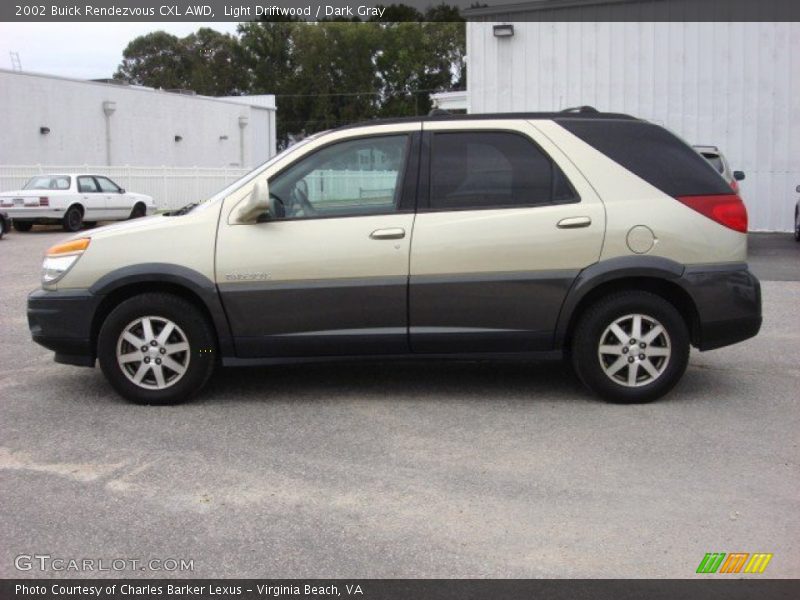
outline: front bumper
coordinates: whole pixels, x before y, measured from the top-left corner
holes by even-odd
[[[92,328],[95,312],[102,298],[87,291],[50,291],[38,289],[28,296],[27,318],[32,337],[35,342],[55,352],[55,360],[60,363],[93,367],[96,359]]]
[[[746,264],[733,264],[731,265],[697,266],[687,267],[681,279],[682,285],[693,299],[697,312],[698,321],[693,342],[701,351],[714,349],[736,343],[755,336],[759,332],[762,322],[762,303],[760,282],[749,270]]]

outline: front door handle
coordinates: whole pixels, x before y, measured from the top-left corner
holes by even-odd
[[[387,228],[385,229],[379,229],[372,232],[369,237],[372,239],[380,240],[391,239],[401,239],[405,237],[405,230],[402,228]]]
[[[588,227],[592,222],[590,217],[586,216],[579,216],[575,217],[564,218],[557,223],[557,227],[563,229],[568,229]]]

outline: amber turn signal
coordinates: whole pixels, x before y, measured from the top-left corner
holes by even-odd
[[[90,238],[81,238],[79,239],[70,241],[55,245],[48,249],[47,256],[55,256],[79,253],[85,251],[88,247],[90,242]]]

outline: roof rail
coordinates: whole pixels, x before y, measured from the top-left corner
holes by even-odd
[[[560,111],[562,113],[591,113],[593,114],[601,112],[594,107],[587,105],[581,105],[583,106],[571,107],[567,108]]]

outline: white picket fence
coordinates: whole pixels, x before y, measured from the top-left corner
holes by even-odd
[[[152,196],[158,209],[174,209],[189,203],[207,198],[247,173],[248,169],[235,168],[165,167],[62,165],[0,165],[0,191],[9,191],[21,188],[28,179],[38,174],[87,173],[107,176],[127,190]],[[306,177],[309,199],[313,202],[334,202],[391,196],[395,186],[397,177],[397,171],[318,170]]]
[[[312,203],[321,202],[331,202],[392,196],[394,191],[398,173],[394,171],[350,170],[318,170],[305,177],[308,188],[308,196]]]
[[[0,165],[0,192],[20,189],[31,176],[46,173],[88,173],[108,176],[119,185],[129,191],[151,195],[159,209],[174,209],[189,203],[207,198],[241,176],[249,172],[249,169],[236,168],[166,167],[162,166],[150,167],[131,166],[51,165]]]

